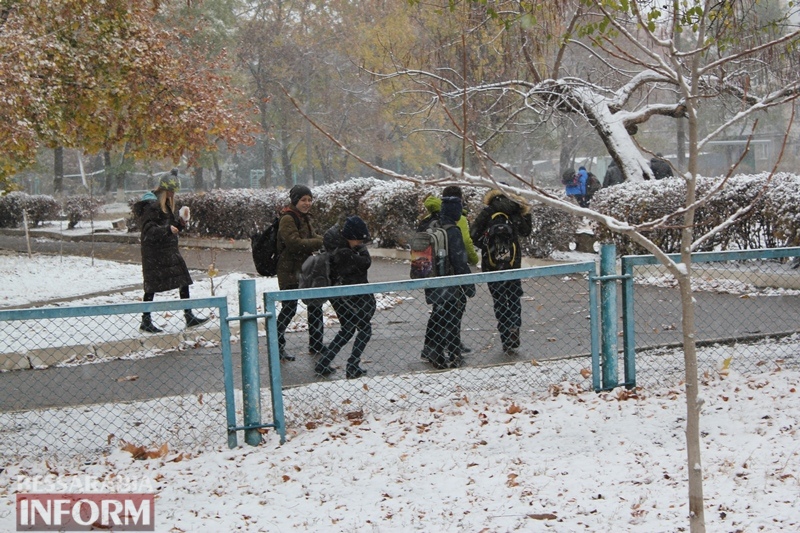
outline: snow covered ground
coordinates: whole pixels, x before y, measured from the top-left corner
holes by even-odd
[[[21,491],[48,492],[48,488],[70,487],[69,492],[119,490],[121,480],[155,494],[156,532],[277,531],[486,531],[601,531],[662,532],[688,531],[684,392],[679,379],[650,389],[618,390],[597,394],[564,382],[545,393],[525,391],[476,399],[464,392],[416,410],[402,410],[380,416],[349,412],[325,424],[291,427],[285,445],[272,433],[266,433],[262,446],[227,449],[223,444],[203,450],[151,449],[148,459],[137,459],[141,450],[122,449],[100,456],[63,457],[56,461],[22,457],[5,463],[0,470],[0,531],[15,530],[15,494]],[[706,524],[709,531],[800,531],[800,372],[775,366],[757,376],[720,372],[705,378],[701,392],[704,402],[701,422]],[[139,267],[81,258],[0,256],[1,306],[100,292],[115,303],[140,299],[140,289],[126,289],[140,278]],[[730,348],[736,357],[754,357],[780,350],[795,357],[800,349],[800,339]],[[217,283],[215,294],[226,294],[235,309],[235,274]],[[210,296],[210,284],[193,286],[192,296]],[[15,439],[13,428],[0,427],[2,439]],[[57,270],[59,283],[44,283]],[[446,372],[426,379],[449,379]],[[713,357],[724,359],[717,345]]]

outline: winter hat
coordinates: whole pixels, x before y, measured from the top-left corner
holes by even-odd
[[[359,216],[351,216],[346,219],[341,232],[342,237],[348,240],[355,240],[370,241],[370,235],[366,224]]]
[[[455,197],[463,199],[463,192],[460,186],[452,185],[444,188],[442,194],[443,197]]]
[[[180,182],[178,176],[178,169],[172,169],[169,175],[164,175],[160,180],[158,186],[156,190],[159,190],[175,192],[180,189]]]
[[[299,184],[292,187],[289,192],[290,197],[290,201],[293,206],[296,206],[300,199],[307,195],[309,196],[313,196],[310,188],[304,185],[299,185]]]
[[[455,223],[462,216],[462,202],[460,198],[453,196],[446,196],[442,198],[442,204],[440,214],[440,222],[449,224],[450,223]]]

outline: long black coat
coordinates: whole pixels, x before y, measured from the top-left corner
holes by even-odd
[[[162,292],[190,285],[193,283],[185,262],[180,253],[178,246],[178,235],[172,233],[170,226],[174,226],[182,230],[184,226],[183,222],[171,212],[165,213],[161,210],[158,200],[150,199],[144,199],[133,205],[133,212],[141,229],[141,251],[144,293],[151,293]]]

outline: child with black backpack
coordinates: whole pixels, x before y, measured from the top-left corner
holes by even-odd
[[[367,371],[360,367],[361,356],[372,334],[371,320],[376,310],[376,300],[374,294],[370,293],[330,299],[340,323],[340,330],[329,345],[323,349],[322,355],[315,367],[315,374],[325,377],[336,371],[330,364],[338,353],[349,341],[355,335],[352,351],[346,365],[346,378],[353,379],[366,375]],[[366,224],[359,216],[351,216],[346,219],[340,231],[338,225],[331,228],[324,235],[325,247],[330,257],[330,276],[332,283],[343,285],[368,283],[367,272],[371,265],[371,258],[366,244],[371,238]]]
[[[422,357],[439,369],[454,368],[464,365],[463,346],[461,340],[461,323],[466,307],[467,298],[475,297],[475,286],[471,284],[430,289],[425,289],[426,303],[432,305],[431,314],[429,318]],[[446,241],[443,271],[437,271],[436,276],[467,274],[471,273],[468,263],[468,258],[462,234],[457,222],[462,215],[462,199],[456,196],[443,196],[441,203],[441,207],[437,225],[446,232]]]
[[[472,240],[480,247],[482,254],[482,270],[486,272],[521,268],[520,237],[529,237],[532,231],[532,222],[529,205],[524,198],[505,191],[495,189],[488,191],[484,198],[485,207],[477,216],[472,227]],[[514,354],[520,343],[522,285],[520,279],[487,283],[493,299],[493,306],[503,350],[508,355]]]

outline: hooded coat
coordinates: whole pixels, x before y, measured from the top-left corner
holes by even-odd
[[[470,234],[469,224],[462,205],[462,213],[456,224],[461,231],[469,265],[478,265],[479,257]],[[432,195],[425,199],[423,204],[429,213],[429,216],[438,218],[442,204],[442,199]]]
[[[174,226],[181,230],[185,227],[184,222],[172,212],[163,212],[155,193],[148,192],[131,208],[141,230],[140,238],[143,279],[143,289],[145,293],[154,293],[167,291],[190,285],[193,283],[186,264],[179,251],[177,234],[172,233],[170,226]]]
[[[281,213],[279,222],[277,250],[279,254],[276,271],[280,290],[298,288],[298,275],[305,260],[314,252],[320,249],[324,243],[322,237],[315,232],[310,215],[304,214],[291,206],[285,208]]]
[[[484,242],[484,236],[490,225],[493,215],[498,212],[507,214],[514,227],[515,240],[518,250],[522,250],[518,238],[530,236],[532,231],[532,219],[529,205],[525,199],[512,193],[494,189],[485,194],[483,201],[486,206],[478,215],[473,223],[471,236],[473,241],[479,245],[482,253],[482,270],[487,271],[491,270],[488,259],[486,246]],[[521,254],[517,254],[511,268],[521,268]]]
[[[365,243],[351,249],[347,240],[343,237],[339,226],[335,225],[328,230],[323,237],[325,249],[331,257],[331,278],[343,285],[360,284],[368,284],[368,271],[371,265],[371,257]]]

